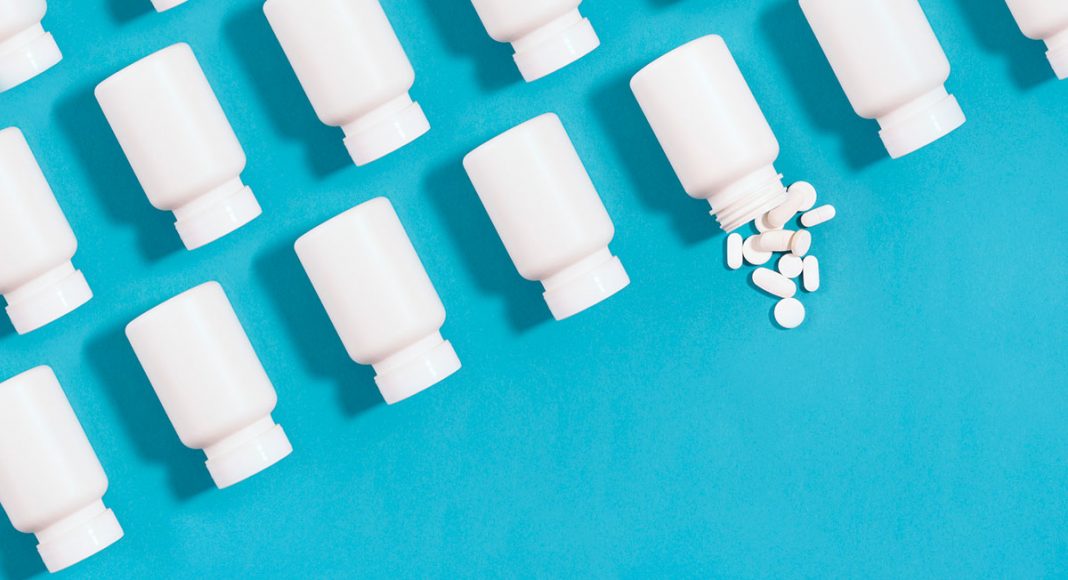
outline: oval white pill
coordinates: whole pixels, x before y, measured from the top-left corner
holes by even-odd
[[[820,288],[820,272],[818,259],[814,256],[806,256],[803,261],[802,283],[806,292],[814,292]]]
[[[778,270],[780,273],[788,278],[795,278],[802,274],[803,268],[803,261],[800,257],[790,254],[786,254],[781,257],[778,262]]]
[[[788,187],[788,194],[797,194],[801,199],[801,203],[798,210],[804,212],[810,210],[815,206],[817,199],[817,192],[813,185],[804,181],[798,181]]]
[[[742,265],[743,261],[743,239],[741,235],[737,233],[732,233],[727,236],[726,251],[726,259],[728,267],[733,270],[739,269]]]
[[[754,247],[754,243],[758,236],[751,236],[744,241],[742,248],[744,259],[751,264],[757,266],[767,263],[772,258],[772,253],[759,250]]]
[[[752,275],[752,282],[759,288],[770,294],[783,298],[789,298],[796,294],[797,286],[793,281],[776,271],[765,268],[757,268]]]
[[[803,214],[800,221],[804,227],[812,227],[824,223],[833,219],[836,215],[836,208],[832,205],[827,204]]]
[[[802,303],[798,300],[794,298],[785,298],[777,303],[774,308],[774,317],[777,323],[782,327],[786,329],[792,329],[797,327],[805,320],[805,309]]]
[[[777,229],[781,228],[794,217],[797,213],[804,200],[802,197],[803,192],[799,192],[792,194],[788,192],[785,201],[765,214],[764,223],[772,229]]]
[[[771,230],[755,236],[754,244],[754,248],[761,251],[770,252],[784,252],[790,249],[791,240],[795,232],[788,230]]]
[[[802,257],[807,254],[811,247],[812,239],[811,233],[806,230],[801,230],[795,233],[794,233],[789,242],[789,251],[796,256]]]

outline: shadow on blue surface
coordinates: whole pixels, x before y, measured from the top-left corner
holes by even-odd
[[[493,91],[523,80],[511,56],[510,45],[499,43],[492,39],[482,25],[474,6],[468,1],[446,2],[439,0],[424,0],[427,12],[432,16],[438,32],[451,52],[474,61],[478,82],[484,91]]]
[[[353,165],[343,143],[344,135],[340,129],[324,125],[318,118],[270,27],[261,7],[261,2],[237,12],[225,25],[226,37],[256,89],[255,97],[263,103],[272,124],[283,139],[300,142],[304,147],[307,161],[317,177],[324,177]]]
[[[668,214],[681,241],[687,245],[695,245],[711,238],[721,231],[713,217],[709,215],[710,207],[707,202],[692,199],[687,196],[630,89],[628,72],[594,91],[590,105],[603,129],[610,137],[611,146],[615,149],[623,169],[629,176],[640,196],[640,201],[651,211]]]
[[[797,94],[811,120],[819,130],[837,135],[841,141],[841,154],[853,170],[860,170],[889,157],[878,135],[877,122],[860,118],[855,114],[803,14],[797,0],[789,0],[770,7],[761,16],[761,28],[788,77],[790,89]],[[838,156],[840,152],[831,152],[830,155]]]
[[[136,229],[139,247],[143,257],[151,263],[181,248],[180,238],[174,228],[172,214],[155,209],[148,201],[93,94],[94,85],[73,91],[58,101],[55,111],[58,125],[75,149],[75,157],[82,166],[82,171],[111,220]]]
[[[1018,89],[1027,90],[1056,78],[1045,55],[1044,44],[1039,41],[1030,40],[1022,34],[1004,0],[958,0],[959,8],[981,47],[988,52],[1002,56],[1006,60],[1010,75]]]
[[[260,254],[254,261],[255,272],[277,310],[282,316],[291,341],[298,346],[304,367],[309,374],[327,379],[334,384],[343,411],[349,416],[356,416],[383,402],[373,379],[373,370],[367,366],[360,365],[351,360],[299,261],[290,240]]]
[[[129,439],[135,442],[138,452],[147,462],[163,464],[167,469],[172,493],[177,500],[184,501],[214,487],[205,466],[203,453],[186,447],[181,443],[135,355],[125,335],[123,326],[112,328],[90,340],[87,345],[85,355],[105,392],[121,418]]]
[[[109,12],[116,23],[121,24],[128,22],[153,11],[152,6],[148,0],[108,0],[108,6]]]
[[[21,533],[12,527],[5,517],[0,526],[0,570],[5,578],[9,580],[23,580],[46,573],[46,571],[36,549],[36,541],[33,535]]]
[[[484,293],[504,298],[510,324],[515,332],[522,333],[550,319],[550,313],[541,295],[542,287],[539,283],[525,280],[518,273],[471,184],[460,158],[427,171],[424,186],[437,212],[444,217],[445,224],[461,254],[469,276]]]

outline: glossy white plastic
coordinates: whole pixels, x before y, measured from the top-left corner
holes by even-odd
[[[580,59],[598,47],[600,41],[588,19],[584,18],[579,11],[580,0],[471,0],[487,31],[495,41],[511,43],[514,51],[514,60],[524,79],[529,82],[542,78]]]
[[[561,321],[610,297],[627,286],[630,280],[619,259],[611,254],[608,246],[614,236],[614,226],[587,172],[559,118],[550,112],[523,123],[490,140],[465,156],[463,165],[520,275],[529,280],[542,282],[545,288],[544,297],[554,317]]]
[[[342,128],[345,135],[344,143],[356,165],[365,165],[403,147],[427,132],[430,125],[420,106],[408,95],[415,81],[415,73],[385,13],[377,0],[268,0],[263,8],[269,22],[301,84],[321,121],[328,125]]]
[[[1068,1],[1062,0],[1007,0],[1008,6],[1022,31],[1028,38],[1044,41],[1048,49],[1047,56],[1058,79],[1068,79]]]
[[[271,414],[277,404],[277,395],[225,293],[217,282],[208,282],[180,294],[146,312],[127,325],[126,334],[134,350],[180,439],[187,447],[205,450],[207,468],[218,488],[226,488],[265,470],[290,454],[292,448],[282,428],[273,421]]]
[[[376,373],[375,380],[386,402],[392,404],[412,396],[443,380],[458,370],[461,364],[451,344],[439,333],[447,313],[391,203],[383,196],[356,206],[313,229],[297,240],[295,250],[331,320],[351,358],[359,363],[372,365]]]
[[[0,5],[0,93],[15,87],[47,70],[55,65],[62,59],[62,55],[52,35],[44,30],[41,22],[47,10],[46,0],[1,0]]]
[[[108,487],[108,480],[95,453],[51,368],[40,366],[0,383],[0,504],[17,530],[37,535],[39,553],[49,572],[57,572],[75,564],[107,548],[123,536],[123,531],[113,512],[104,505],[102,499]]]
[[[162,12],[170,9],[185,3],[188,0],[151,0],[154,7],[158,12]]]
[[[787,193],[780,175],[773,165],[779,154],[779,144],[722,37],[710,35],[689,42],[660,57],[639,71],[630,81],[631,88],[687,194],[694,198],[707,200],[722,229],[731,232],[782,203]]]
[[[966,119],[956,99],[948,93],[944,85],[950,75],[950,64],[919,3],[915,0],[800,0],[800,5],[856,113],[862,117],[877,120],[881,128],[880,135],[891,158],[899,158],[930,144],[960,127]]]
[[[74,267],[71,261],[77,250],[77,240],[21,131],[12,127],[0,131],[0,291],[7,303],[6,311],[18,333],[23,334],[33,331],[73,311],[91,299],[93,294],[82,273]]]
[[[191,48],[185,43],[169,46],[134,63],[114,74],[96,87],[96,97],[150,202],[158,209],[175,212],[177,230],[186,247],[192,250],[225,236],[259,216],[262,211],[250,188],[239,178],[246,164],[246,156]]]

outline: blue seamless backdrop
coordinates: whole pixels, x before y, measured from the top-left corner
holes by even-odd
[[[59,67],[0,97],[0,125],[23,129],[81,242],[76,260],[97,293],[94,301],[54,325],[21,338],[0,321],[0,378],[43,364],[53,365],[112,481],[106,500],[126,527],[123,541],[62,575],[88,578],[377,577],[1065,577],[1068,573],[1067,291],[1068,82],[1056,82],[1038,44],[1021,36],[1002,0],[925,0],[924,6],[955,68],[948,85],[970,118],[962,129],[914,155],[891,162],[879,145],[876,124],[854,116],[794,1],[590,0],[582,6],[602,38],[602,47],[578,63],[533,84],[522,83],[507,47],[489,39],[467,0],[382,0],[418,74],[413,92],[434,128],[411,146],[361,169],[350,165],[338,130],[320,125],[268,27],[259,0],[195,1],[158,15],[147,0],[52,0],[45,22],[66,55]],[[814,233],[825,287],[804,299],[810,317],[798,331],[781,331],[769,321],[773,302],[724,265],[722,240],[706,204],[686,198],[628,89],[629,76],[661,53],[708,32],[723,34],[783,146],[778,167],[789,181],[809,179],[840,216]],[[465,364],[460,374],[392,408],[382,404],[369,371],[349,361],[291,248],[297,236],[337,213],[379,194],[391,197],[449,311],[445,331]],[[296,452],[259,476],[228,490],[213,490],[201,453],[181,446],[122,334],[126,322],[172,295],[209,279],[222,282],[280,394],[276,418],[289,433]],[[559,113],[618,227],[613,247],[634,279],[630,288],[570,321],[551,322],[537,284],[519,279],[462,169],[462,155],[510,126],[547,111]],[[265,215],[229,237],[192,253],[182,250],[170,216],[149,206],[91,93],[101,79],[141,57],[179,40],[191,44],[249,156],[244,177],[263,205]],[[45,575],[30,537],[16,532],[0,524],[0,575],[18,580]]]

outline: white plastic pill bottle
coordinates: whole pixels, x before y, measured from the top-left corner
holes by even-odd
[[[46,0],[0,0],[0,92],[6,91],[38,75],[52,67],[62,59],[62,55],[52,35],[44,30],[41,22],[47,11]]]
[[[544,297],[554,318],[562,320],[604,301],[627,286],[630,280],[621,262],[608,248],[615,234],[613,222],[560,120],[555,114],[547,113],[525,122],[493,138],[465,156],[462,164],[520,275],[527,280],[540,281],[545,288]]]
[[[108,487],[108,479],[52,369],[42,365],[0,383],[0,504],[17,530],[37,535],[39,553],[49,571],[56,572],[73,565],[105,549],[123,536],[123,531],[113,512],[104,505],[102,499]]]
[[[90,300],[93,295],[83,274],[71,264],[78,245],[73,232],[21,131],[12,127],[0,131],[0,291],[7,303],[6,311],[18,333],[23,334],[33,331],[71,312]]]
[[[1024,34],[1031,39],[1044,41],[1048,49],[1047,56],[1058,79],[1068,79],[1068,1],[1062,0],[1006,0],[1009,8]]]
[[[630,86],[686,193],[692,197],[707,200],[721,228],[729,232],[747,223],[780,204],[786,198],[786,189],[778,172],[773,165],[779,154],[779,143],[722,37],[710,34],[689,42],[656,59],[633,76]]]
[[[358,205],[314,228],[296,241],[295,250],[350,357],[359,364],[372,365],[376,374],[375,380],[385,401],[392,404],[410,397],[440,382],[460,369],[460,361],[450,342],[443,338],[440,331],[445,321],[446,311],[391,203],[383,196]]]
[[[181,43],[170,46],[129,65],[96,86],[95,95],[103,111],[149,200],[157,209],[174,212],[177,230],[186,248],[193,250],[225,236],[258,217],[262,211],[250,188],[239,178],[246,164],[245,153],[189,45]]]
[[[950,64],[919,3],[915,0],[800,0],[800,6],[856,113],[864,118],[877,120],[881,128],[880,136],[891,158],[899,158],[930,144],[960,127],[965,121],[965,116],[955,97],[948,93],[944,85],[950,75]]]
[[[599,40],[590,21],[582,16],[579,10],[580,0],[471,0],[489,35],[496,41],[511,43],[514,51],[514,60],[524,79],[528,82],[544,77],[576,61],[599,47]]]
[[[420,106],[408,95],[415,82],[415,72],[383,9],[377,0],[268,0],[262,8],[289,61],[320,120],[328,125],[342,128],[345,135],[344,143],[357,166],[368,164],[408,144],[427,132],[430,125]]]
[[[277,403],[277,395],[222,287],[217,282],[208,282],[184,292],[151,309],[128,324],[126,334],[143,368],[183,444],[191,448],[204,450],[207,457],[206,466],[218,488],[226,488],[265,470],[290,454],[292,449],[287,436],[271,415]]]

